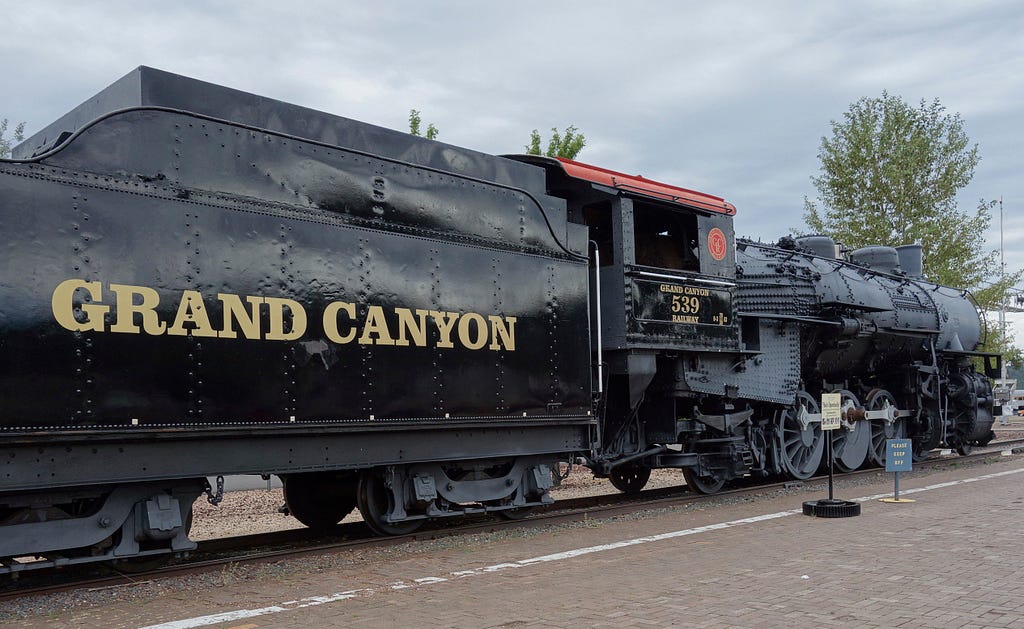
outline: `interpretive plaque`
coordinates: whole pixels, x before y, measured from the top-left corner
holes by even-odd
[[[834,430],[840,428],[841,422],[841,393],[823,393],[821,406],[822,420],[821,430]]]

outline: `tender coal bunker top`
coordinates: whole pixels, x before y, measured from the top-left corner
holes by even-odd
[[[13,152],[15,159],[26,159],[45,151],[97,118],[116,110],[134,107],[162,107],[181,110],[363,152],[524,189],[538,196],[544,194],[544,176],[540,169],[495,156],[423,138],[269,98],[147,67],[140,66],[16,147]]]

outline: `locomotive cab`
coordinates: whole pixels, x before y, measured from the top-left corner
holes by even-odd
[[[591,340],[596,362],[594,390],[601,394],[599,408],[603,421],[602,448],[589,463],[598,476],[608,476],[619,489],[630,490],[642,487],[653,467],[680,467],[692,478],[711,478],[710,468],[720,469],[719,476],[730,478],[744,474],[751,462],[741,436],[732,435],[750,414],[732,408],[726,400],[737,395],[739,388],[708,377],[708,365],[717,362],[732,364],[757,341],[741,329],[735,308],[736,274],[733,223],[734,207],[721,198],[567,160],[523,156],[517,158],[546,167],[548,194],[566,199],[569,220],[588,226],[591,240]],[[703,439],[705,430],[713,431],[714,442]]]

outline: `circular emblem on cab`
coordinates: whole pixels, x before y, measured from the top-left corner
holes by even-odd
[[[726,237],[723,231],[716,227],[711,230],[708,235],[708,250],[713,259],[719,261],[724,259],[726,255],[728,247]]]

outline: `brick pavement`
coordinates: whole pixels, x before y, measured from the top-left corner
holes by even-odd
[[[995,473],[1004,475],[907,495],[918,502],[901,506],[866,501],[861,517],[829,520],[790,515],[746,524],[739,520],[799,509],[803,500],[825,497],[820,493],[785,495],[699,509],[662,513],[643,519],[622,519],[503,539],[437,544],[429,550],[386,558],[369,566],[292,574],[220,587],[203,593],[174,593],[149,602],[124,602],[89,610],[73,610],[25,626],[140,626],[242,610],[263,610],[258,615],[222,617],[212,626],[252,629],[267,627],[609,627],[632,626],[733,627],[1024,627],[1024,555],[1019,551],[1024,528],[1024,472],[1024,458],[1014,457],[994,464],[971,466],[901,481],[901,491]],[[892,493],[891,476],[884,475],[877,484],[838,490],[843,498]],[[580,549],[591,550],[578,556],[557,555]],[[662,536],[637,542],[641,536]]]

